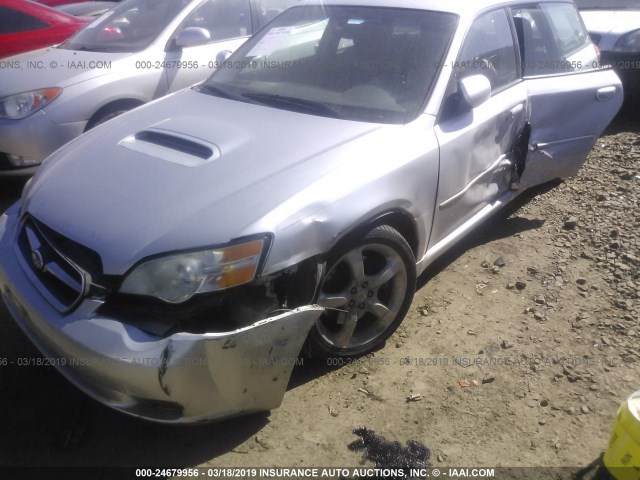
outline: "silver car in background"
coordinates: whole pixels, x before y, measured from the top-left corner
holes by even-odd
[[[133,415],[164,422],[194,422],[278,407],[301,348],[312,355],[342,359],[378,350],[402,321],[412,302],[417,276],[444,251],[528,187],[575,174],[622,103],[622,87],[614,71],[598,68],[596,51],[571,1],[331,0],[322,3],[310,0],[290,8],[238,49],[207,81],[142,107],[94,129],[54,153],[25,188],[22,199],[0,218],[0,293],[19,325],[70,381],[101,402]]]
[[[612,66],[621,78],[625,92],[625,100],[633,102],[630,106],[637,108],[640,104],[640,0],[575,0],[592,40],[598,47],[601,53],[601,63]]]
[[[58,47],[47,48],[4,59],[0,69],[0,176],[32,174],[37,166],[53,151],[93,127],[137,106],[205,80],[216,67],[220,52],[230,53],[243,43],[249,35],[294,1],[290,0],[127,0],[118,4]]]

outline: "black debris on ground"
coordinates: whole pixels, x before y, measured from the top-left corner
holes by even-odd
[[[353,433],[361,438],[348,445],[348,448],[353,451],[364,451],[363,456],[363,461],[368,460],[374,463],[376,468],[420,469],[430,467],[431,450],[422,443],[414,440],[408,440],[404,448],[399,441],[389,441],[382,436],[378,435],[372,430],[363,427],[353,430]]]

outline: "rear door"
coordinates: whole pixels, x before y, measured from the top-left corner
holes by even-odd
[[[619,79],[613,71],[599,68],[596,50],[592,44],[577,11],[572,3],[541,3],[510,9],[518,37],[525,85],[529,99],[529,110],[528,119],[531,129],[520,186],[524,188],[576,174],[586,159],[595,142],[619,110],[623,99],[622,87]]]

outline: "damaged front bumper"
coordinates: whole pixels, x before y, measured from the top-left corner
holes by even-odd
[[[97,313],[102,301],[87,298],[72,313],[64,315],[52,307],[38,292],[16,258],[12,245],[19,222],[15,206],[8,214],[0,216],[0,293],[8,309],[19,325],[52,365],[81,390],[104,404],[135,416],[166,423],[188,423],[217,419],[276,408],[282,401],[292,370],[309,331],[324,309],[316,306],[305,306],[233,331],[201,334],[177,333],[165,338],[151,335],[135,327]]]

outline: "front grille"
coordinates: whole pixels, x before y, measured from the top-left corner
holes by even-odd
[[[94,252],[58,234],[33,218],[29,217],[24,221],[17,243],[18,255],[26,272],[33,280],[40,293],[59,311],[65,313],[73,310],[88,293],[92,284],[91,270],[101,271],[101,266],[99,258]]]

